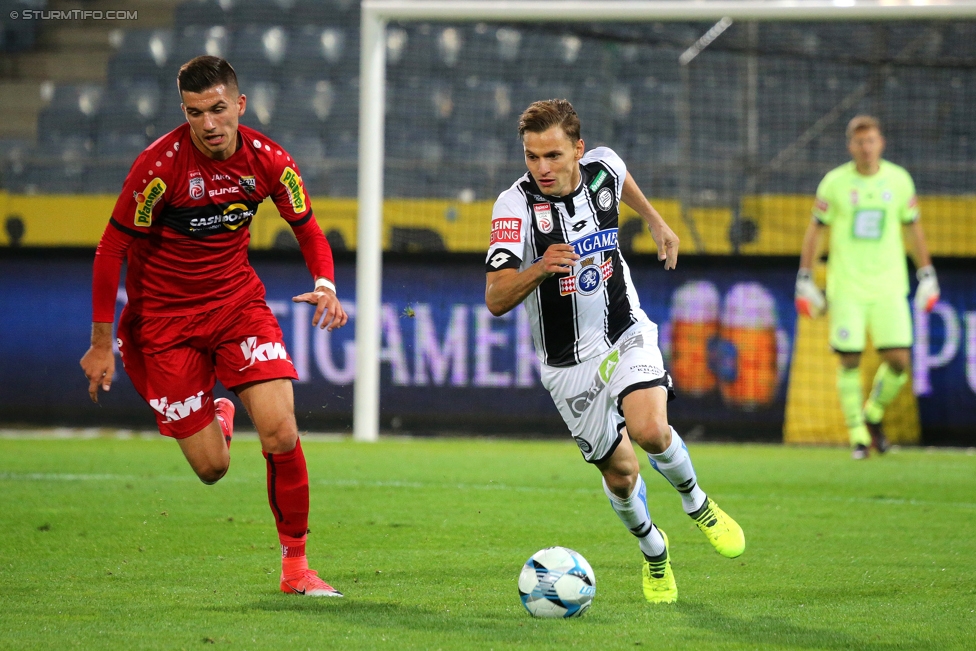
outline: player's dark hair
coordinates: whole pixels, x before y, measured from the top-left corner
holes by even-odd
[[[879,133],[883,135],[881,125],[878,119],[870,115],[863,114],[854,116],[850,121],[846,130],[846,137],[849,142],[857,132],[869,129],[876,129]]]
[[[196,57],[181,66],[177,78],[180,94],[185,91],[198,93],[218,85],[223,85],[238,91],[238,83],[237,76],[232,66],[223,58],[205,55]]]
[[[570,101],[563,99],[550,99],[533,102],[520,116],[518,126],[519,139],[523,139],[525,132],[542,133],[555,126],[560,126],[572,142],[577,142],[580,138],[580,120]]]

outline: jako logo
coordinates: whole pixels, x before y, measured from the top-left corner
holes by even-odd
[[[242,371],[251,366],[255,363],[279,359],[285,360],[290,362],[288,355],[282,343],[278,342],[269,342],[257,345],[257,337],[249,337],[246,341],[239,343],[245,359],[250,362],[238,371]]]
[[[159,413],[167,418],[166,422],[174,422],[182,419],[194,412],[200,410],[202,403],[203,390],[194,395],[182,401],[169,403],[167,397],[150,400],[150,406]]]

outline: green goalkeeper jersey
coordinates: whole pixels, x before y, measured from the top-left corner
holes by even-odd
[[[880,296],[907,296],[909,288],[906,256],[901,230],[902,225],[914,222],[919,216],[913,180],[905,168],[881,159],[878,173],[870,176],[860,175],[853,161],[833,169],[825,176],[818,187],[813,215],[820,223],[830,226],[829,254],[827,268],[827,299],[843,298],[869,302]]]

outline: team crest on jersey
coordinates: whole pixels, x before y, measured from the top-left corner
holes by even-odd
[[[253,194],[256,190],[256,181],[255,176],[243,176],[239,178],[239,184],[246,194]]]
[[[613,265],[612,258],[607,258],[604,262],[599,264],[595,263],[595,258],[591,256],[580,262],[580,270],[573,276],[566,276],[559,278],[560,295],[565,296],[575,293],[584,296],[589,296],[597,292],[602,286],[604,281],[610,278],[613,274]]]
[[[892,200],[892,192],[889,190],[884,190],[882,193],[882,197],[883,201],[887,202]]]
[[[596,202],[599,208],[604,211],[608,210],[613,205],[613,191],[608,187],[604,187],[597,193]]]
[[[545,234],[548,234],[552,232],[554,225],[552,215],[552,208],[550,203],[540,203],[533,206],[535,214],[537,226],[540,231]]]
[[[147,227],[151,226],[152,220],[152,210],[155,205],[163,195],[167,186],[161,179],[157,177],[151,181],[141,193],[135,193],[134,198],[136,202],[136,208],[134,218],[134,225],[142,227]]]
[[[189,195],[191,199],[196,200],[203,198],[206,192],[205,189],[204,179],[198,175],[190,178],[189,181]]]

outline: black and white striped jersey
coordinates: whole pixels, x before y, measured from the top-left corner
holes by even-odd
[[[557,274],[545,280],[524,301],[532,325],[535,349],[542,364],[560,367],[571,366],[608,351],[623,333],[633,324],[648,319],[641,309],[629,270],[616,243],[621,195],[626,175],[626,165],[610,148],[600,147],[587,152],[580,161],[581,183],[572,193],[562,197],[545,196],[528,172],[499,196],[493,207],[490,245],[486,261],[487,273],[512,267],[521,271],[532,265],[552,244],[570,243],[581,257],[570,274]]]

